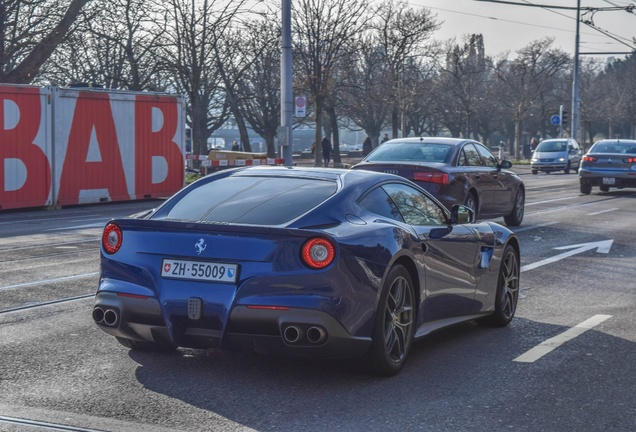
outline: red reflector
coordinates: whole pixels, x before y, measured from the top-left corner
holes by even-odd
[[[624,160],[626,161],[624,162],[629,163],[636,163],[636,157],[630,157]]]
[[[144,300],[149,298],[149,296],[139,295],[127,293],[120,293],[118,292],[117,294],[118,296],[131,298],[140,299]]]
[[[437,172],[415,172],[413,175],[414,180],[419,181],[423,181],[440,184],[449,184],[449,177],[447,173]]]
[[[247,308],[250,309],[270,310],[289,310],[289,307],[275,306],[254,305],[247,305]]]
[[[584,156],[583,159],[586,162],[596,162],[597,160],[597,158],[592,156]]]

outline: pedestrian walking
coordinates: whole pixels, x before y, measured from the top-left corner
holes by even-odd
[[[321,142],[324,164],[325,167],[328,167],[331,159],[332,147],[331,143],[327,136],[325,136]]]

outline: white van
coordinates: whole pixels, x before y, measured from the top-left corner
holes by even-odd
[[[548,172],[557,171],[564,171],[566,175],[572,170],[577,173],[580,164],[582,155],[581,150],[576,140],[569,138],[555,139],[544,140],[539,143],[532,156],[531,163],[531,168],[532,174],[536,174],[540,171]]]

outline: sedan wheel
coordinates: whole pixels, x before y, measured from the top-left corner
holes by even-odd
[[[391,269],[382,292],[376,315],[371,346],[365,360],[369,369],[373,372],[383,375],[394,375],[400,371],[409,353],[413,341],[415,321],[415,312],[414,307],[415,301],[413,285],[408,271],[402,266],[398,265]]]
[[[511,213],[503,218],[507,226],[519,226],[522,221],[524,216],[525,200],[525,195],[524,190],[520,188],[517,192],[515,199],[514,206]]]
[[[477,201],[473,192],[469,192],[464,201],[464,206],[469,208],[473,210],[476,216],[477,214]]]
[[[590,194],[592,190],[592,186],[588,183],[581,182],[580,185],[580,192],[583,194],[588,195]]]
[[[571,169],[570,162],[568,162],[564,171],[565,174],[569,174]]]
[[[499,274],[498,284],[495,302],[495,310],[494,314],[487,318],[487,322],[492,325],[503,327],[510,323],[515,314],[519,295],[519,279],[520,271],[518,254],[512,246],[507,245],[504,252]]]

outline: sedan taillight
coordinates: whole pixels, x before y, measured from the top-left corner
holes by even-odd
[[[625,161],[623,162],[628,163],[636,163],[636,157],[629,157],[623,160]]]
[[[335,247],[331,241],[323,237],[314,237],[305,242],[301,250],[301,257],[303,262],[309,267],[315,269],[321,269],[326,267],[332,263],[335,257]]]
[[[439,184],[449,184],[449,176],[447,173],[437,172],[414,172],[413,175],[414,180],[418,181],[422,181]]]
[[[115,224],[109,222],[104,229],[102,237],[102,245],[106,253],[113,254],[117,252],[120,248],[122,243],[123,237],[121,229]]]
[[[593,156],[589,156],[587,155],[583,157],[583,161],[588,162],[596,162],[597,160],[597,158]]]

